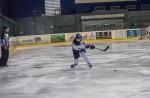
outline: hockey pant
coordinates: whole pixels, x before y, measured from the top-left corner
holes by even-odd
[[[78,52],[78,54],[74,54],[74,64],[77,65],[78,65],[78,60],[80,56],[81,55],[84,59],[87,64],[90,64],[90,62],[87,56],[86,52]]]

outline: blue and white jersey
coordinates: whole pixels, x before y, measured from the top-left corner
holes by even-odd
[[[79,42],[75,40],[77,39],[74,39],[72,45],[72,49],[77,52],[77,51],[86,50],[84,49],[88,48],[89,45],[88,45],[83,42]]]
[[[72,45],[73,49],[78,51],[82,50],[86,48],[86,44],[82,43],[81,43],[77,45],[73,43]]]
[[[5,33],[2,34],[1,38],[1,42],[2,46],[9,47],[9,34],[5,32]]]

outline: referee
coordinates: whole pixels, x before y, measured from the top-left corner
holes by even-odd
[[[8,34],[10,30],[8,26],[4,26],[3,28],[2,26],[1,40],[1,52],[0,65],[1,69],[3,67],[8,67],[7,63],[9,56],[9,34]]]

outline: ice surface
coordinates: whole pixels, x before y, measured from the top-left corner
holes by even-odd
[[[21,50],[17,52],[14,56],[10,58],[9,63],[10,66],[8,68],[0,70],[0,98],[150,98],[150,41],[138,41],[140,42],[124,43],[112,43],[111,48],[107,52],[103,52],[98,50],[88,50],[88,56],[94,67],[90,70],[81,57],[80,64],[74,69],[70,69],[70,66],[73,62],[71,47],[54,47],[50,46]],[[104,48],[105,46],[98,45],[97,48]]]

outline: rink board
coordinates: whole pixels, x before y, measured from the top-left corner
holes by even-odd
[[[68,33],[54,34],[38,35],[25,36],[11,37],[10,40],[10,47],[11,45],[10,49],[11,51],[15,49],[17,45],[18,48],[18,46],[22,48],[27,47],[38,46],[51,45],[49,44],[56,45],[54,44],[61,45],[71,45],[71,42],[74,38],[77,33],[81,34],[83,37],[83,38],[86,42],[93,43],[106,41],[121,40],[137,40],[140,36],[141,30],[139,29],[125,29],[121,30],[116,30],[100,31],[83,32],[72,32]]]

